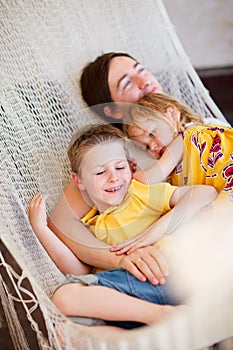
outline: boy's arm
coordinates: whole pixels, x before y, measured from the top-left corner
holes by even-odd
[[[144,233],[140,234],[130,241],[129,240],[114,247],[110,250],[117,252],[118,255],[126,253],[129,254],[139,248],[156,243],[163,235],[172,233],[178,226],[192,218],[195,215],[204,207],[208,206],[217,196],[217,192],[214,187],[205,185],[192,185],[194,186],[178,187],[173,193],[170,200],[170,206],[172,209],[147,229]]]
[[[129,257],[128,255],[117,256],[109,251],[109,247],[107,244],[105,249],[101,248],[95,248],[77,243],[58,231],[56,227],[51,226],[51,230],[47,225],[46,208],[45,204],[46,196],[43,200],[42,194],[37,194],[32,200],[29,206],[28,213],[30,222],[33,229],[41,243],[59,269],[65,274],[70,273],[78,275],[89,273],[91,269],[90,265],[106,269],[122,268],[132,273],[137,279],[144,281],[147,279],[153,284],[164,283],[168,272],[168,266],[164,255],[158,250],[153,247],[148,247],[138,250]],[[85,231],[84,234],[90,233],[81,223],[77,221],[76,226],[77,231]],[[93,239],[99,241],[93,237]]]
[[[156,161],[154,165],[147,170],[139,171],[133,174],[134,179],[145,184],[152,184],[160,182],[164,182],[174,169],[178,163],[182,159],[183,151],[184,146],[182,137],[179,135],[174,139],[163,154],[160,159]]]
[[[91,269],[91,267],[84,264],[80,261],[77,258],[65,244],[51,231],[47,225],[47,221],[46,210],[45,202],[48,196],[47,195],[44,199],[39,192],[32,200],[29,205],[28,212],[29,220],[34,231],[45,249],[51,258],[54,262],[64,274],[74,274],[79,275],[89,273]]]

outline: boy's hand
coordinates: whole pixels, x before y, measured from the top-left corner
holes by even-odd
[[[47,226],[46,203],[45,205],[47,198],[48,200],[49,195],[45,195],[44,198],[39,192],[32,200],[29,205],[28,212],[29,220],[32,227],[34,231],[37,231]]]

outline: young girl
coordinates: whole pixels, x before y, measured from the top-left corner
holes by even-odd
[[[233,129],[225,126],[215,125],[203,125],[201,121],[189,107],[183,104],[174,98],[163,94],[150,94],[137,101],[135,108],[133,105],[130,113],[125,122],[125,130],[129,138],[141,144],[145,150],[147,150],[152,157],[158,159],[166,148],[179,133],[183,139],[184,148],[182,161],[176,168],[171,177],[171,184],[178,186],[194,184],[205,184],[214,186],[219,191],[232,191],[233,187]]]
[[[158,241],[165,233],[173,231],[180,223],[186,221],[215,199],[216,191],[211,186],[192,186],[176,188],[167,183],[158,183],[159,178],[156,171],[148,171],[137,173],[138,180],[132,179],[132,173],[128,161],[124,140],[120,131],[110,125],[105,124],[90,127],[79,136],[75,135],[68,150],[72,171],[72,178],[75,184],[89,201],[93,204],[93,208],[82,220],[98,239],[111,244],[115,244],[143,232],[149,227],[150,238],[147,244],[152,244]],[[177,303],[172,296],[167,286],[154,286],[149,282],[140,282],[132,275],[122,269],[115,269],[84,276],[67,276],[66,283],[56,290],[53,299],[57,307],[65,314],[69,316],[94,317],[103,319],[109,322],[114,320],[129,321],[134,321],[146,324],[158,321],[171,312],[173,308],[154,304],[169,304],[173,305]],[[39,195],[33,201],[32,205],[38,206],[40,215],[42,199]],[[43,224],[39,226],[40,230],[47,229],[44,213]],[[167,151],[162,158],[166,158],[169,153]],[[133,297],[144,299],[139,301]],[[39,212],[34,211],[33,216]],[[155,167],[157,170],[159,161]],[[34,227],[35,231],[39,227]]]

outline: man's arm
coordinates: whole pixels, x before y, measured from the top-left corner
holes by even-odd
[[[108,244],[106,248],[81,244],[71,239],[63,233],[59,231],[50,223],[50,227],[56,234],[59,238],[73,253],[76,256],[83,262],[90,265],[103,269],[109,269],[122,268],[128,271],[138,279],[144,282],[148,279],[153,284],[164,284],[169,273],[169,270],[166,258],[162,252],[154,247],[149,246],[137,250],[133,253],[129,255],[126,254],[119,256],[111,252]],[[87,233],[91,233],[79,222],[76,223],[76,228],[80,235],[81,231],[84,235]],[[100,243],[104,243],[102,242],[96,240]]]

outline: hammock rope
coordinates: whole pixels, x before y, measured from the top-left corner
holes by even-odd
[[[75,129],[101,119],[88,110],[81,97],[78,82],[81,69],[85,64],[104,52],[115,51],[127,52],[145,64],[147,68],[157,76],[166,92],[182,100],[189,105],[208,121],[212,118],[225,121],[224,117],[212,100],[193,68],[182,46],[168,17],[162,1],[158,0],[147,0],[142,3],[140,0],[50,0],[1,0],[0,5],[1,14],[0,43],[0,196],[1,207],[0,238],[21,269],[21,274],[15,271],[0,253],[0,267],[6,271],[6,280],[0,279],[0,296],[14,345],[17,350],[29,350],[30,346],[16,310],[16,304],[20,302],[37,337],[38,345],[41,349],[138,349],[188,349],[193,340],[190,330],[184,331],[187,327],[186,316],[182,316],[176,321],[170,320],[164,324],[126,333],[123,337],[94,336],[87,333],[80,327],[75,326],[55,308],[50,298],[54,290],[62,281],[64,277],[45,251],[30,226],[27,214],[27,208],[30,201],[37,192],[51,193],[48,203],[48,212],[50,213],[69,180],[69,168],[66,152],[69,141]],[[33,312],[38,308],[42,311],[47,334],[43,334]],[[31,283],[32,291],[27,290],[24,286],[25,278]],[[14,296],[8,285],[10,281],[13,286]]]

